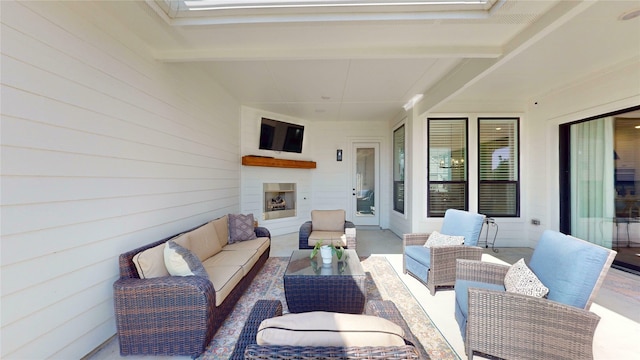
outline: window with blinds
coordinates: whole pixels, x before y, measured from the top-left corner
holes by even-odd
[[[519,195],[520,191],[519,176],[519,118],[478,118],[479,170],[478,199],[478,212],[491,217],[519,217]]]
[[[428,137],[428,184],[427,217],[443,217],[446,210],[450,208],[468,210],[467,155],[468,137],[467,128],[468,118],[428,118]]]
[[[405,178],[405,126],[403,125],[393,131],[393,147],[394,151],[393,166],[393,207],[394,211],[404,214],[404,192],[405,186],[404,182]]]

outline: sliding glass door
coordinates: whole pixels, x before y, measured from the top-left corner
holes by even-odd
[[[612,248],[612,221],[606,221],[614,218],[614,198],[613,173],[614,169],[613,148],[613,118],[609,117],[572,125],[570,133],[570,153],[571,214],[571,223],[572,235],[608,248]]]
[[[560,159],[561,231],[608,248],[618,250],[615,265],[638,271],[640,270],[640,107],[610,114],[573,123],[562,125],[560,129]]]

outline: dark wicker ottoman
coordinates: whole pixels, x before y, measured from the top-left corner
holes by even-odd
[[[430,359],[423,348],[414,336],[393,302],[378,300],[366,302],[365,314],[378,316],[394,322],[404,329],[406,346],[382,346],[350,347],[277,346],[265,346],[257,345],[256,340],[257,330],[263,319],[282,315],[282,306],[279,300],[259,300],[255,304],[243,329],[230,360],[249,359],[343,359],[355,360],[364,359],[385,359],[389,360],[400,359]]]
[[[323,265],[319,255],[313,259],[308,258],[312,251],[306,250],[297,250],[293,252],[283,278],[285,295],[289,312],[296,313],[314,311],[324,311],[359,314],[363,312],[366,299],[366,289],[365,285],[366,275],[355,250],[345,249],[346,259],[339,262],[334,255],[331,266]]]

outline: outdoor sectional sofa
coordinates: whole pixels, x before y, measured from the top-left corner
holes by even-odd
[[[119,255],[120,278],[113,285],[116,323],[121,355],[183,355],[196,356],[204,351],[240,297],[269,257],[271,239],[269,231],[262,227],[254,227],[252,216],[230,214],[187,231],[143,246]],[[164,263],[169,239],[187,250],[200,260],[201,267],[192,273],[197,274],[203,267],[206,272],[203,276],[172,276]]]

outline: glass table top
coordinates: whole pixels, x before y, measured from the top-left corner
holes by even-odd
[[[357,254],[355,250],[345,249],[345,253],[340,261],[333,255],[331,264],[323,264],[319,250],[315,257],[311,259],[310,256],[313,250],[297,250],[293,251],[285,273],[285,277],[294,276],[311,276],[315,275],[322,276],[364,276],[365,274]]]

